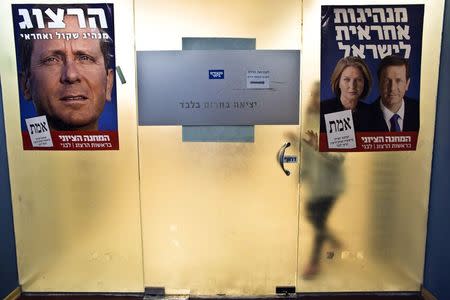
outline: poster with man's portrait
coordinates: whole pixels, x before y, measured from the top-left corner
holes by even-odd
[[[321,72],[320,95],[320,151],[414,151],[416,147],[420,124],[420,78],[424,5],[353,5],[351,6],[322,6],[321,17]]]
[[[118,134],[117,101],[115,82],[115,61],[113,4],[12,4],[20,101],[21,125],[24,150],[119,150]]]

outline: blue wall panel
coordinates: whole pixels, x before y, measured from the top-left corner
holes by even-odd
[[[11,194],[8,167],[5,132],[3,108],[1,89],[1,82],[0,84],[0,299],[2,299],[15,289],[18,287],[18,280],[16,254],[11,203]]]
[[[424,287],[440,300],[450,299],[450,241],[448,232],[450,228],[450,185],[449,181],[450,153],[450,129],[449,127],[450,109],[450,6],[448,0],[446,4],[444,19],[444,30],[442,43],[438,97],[437,104],[435,139],[433,158],[430,199],[430,206],[428,226],[427,246],[424,279]]]

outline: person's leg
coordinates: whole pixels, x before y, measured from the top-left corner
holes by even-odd
[[[322,205],[323,213],[323,222],[322,227],[323,229],[324,241],[326,240],[330,242],[333,248],[341,248],[341,243],[340,241],[333,232],[327,225],[327,221],[332,209],[333,208],[336,201],[336,197],[324,197],[323,200],[323,207]]]
[[[326,220],[330,210],[328,206],[330,202],[329,197],[321,197],[313,199],[307,205],[307,218],[314,228],[313,246],[310,259],[308,264],[303,273],[303,277],[306,278],[311,277],[317,274],[319,270],[320,256],[324,242],[327,237],[326,227],[325,229]]]

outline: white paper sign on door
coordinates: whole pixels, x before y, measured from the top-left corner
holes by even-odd
[[[247,88],[250,89],[269,89],[270,87],[270,71],[268,70],[251,70],[247,71]]]

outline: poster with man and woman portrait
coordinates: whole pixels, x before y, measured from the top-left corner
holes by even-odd
[[[424,5],[355,5],[353,6],[322,6],[321,19],[321,60],[320,113],[320,151],[415,151],[420,125],[420,75]]]
[[[113,4],[13,4],[12,8],[18,77],[23,148],[28,150],[119,150],[118,134],[117,101],[115,82],[115,61]]]

